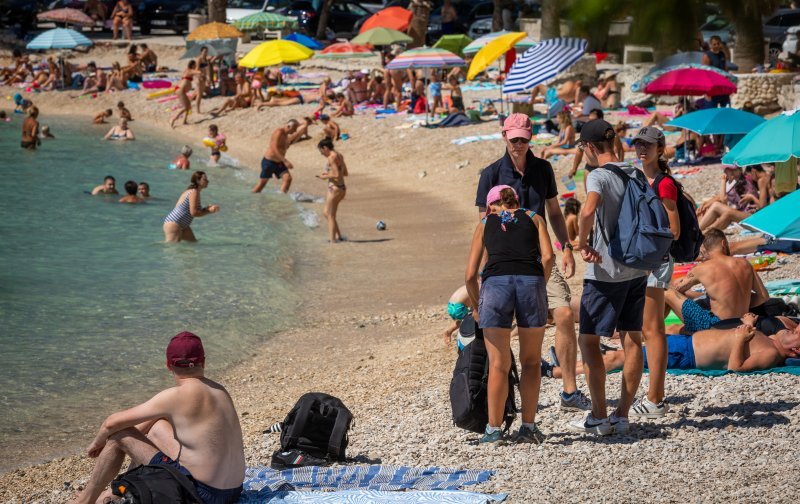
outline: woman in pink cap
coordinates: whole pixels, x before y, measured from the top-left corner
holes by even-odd
[[[466,283],[471,302],[478,307],[475,318],[483,330],[489,360],[488,393],[488,425],[480,443],[490,443],[502,440],[501,424],[508,391],[508,375],[511,365],[510,338],[512,322],[516,317],[520,343],[522,425],[515,436],[515,441],[541,443],[545,438],[534,423],[539,398],[541,349],[548,310],[546,284],[554,263],[553,249],[544,219],[534,212],[520,208],[516,191],[508,185],[497,185],[490,190],[486,199],[487,213],[474,232],[466,273]],[[485,247],[488,259],[482,273],[478,271]],[[482,280],[480,291],[478,285],[479,274]]]

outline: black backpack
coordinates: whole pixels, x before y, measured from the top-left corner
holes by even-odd
[[[488,414],[487,391],[489,367],[489,362],[482,331],[475,323],[472,315],[468,315],[462,322],[459,330],[462,337],[469,337],[474,334],[475,339],[464,347],[459,353],[454,369],[449,391],[454,425],[463,429],[478,433],[483,433],[488,422]],[[505,406],[503,432],[508,431],[516,416],[517,410],[515,400],[514,386],[520,384],[513,352],[511,353],[512,363],[508,378],[509,382],[508,395]]]
[[[282,452],[297,450],[318,459],[325,459],[329,461],[343,461],[346,457],[346,449],[348,445],[348,431],[353,420],[353,416],[349,409],[338,398],[322,393],[305,393],[290,411],[283,423],[280,439]]]
[[[202,500],[197,493],[192,479],[172,466],[162,465],[140,465],[118,476],[111,484],[112,493],[116,496],[123,498],[122,502],[126,504],[202,504]]]
[[[662,172],[656,176],[653,183],[653,187],[658,195],[657,189],[661,181],[665,178],[670,178],[676,186],[678,191],[678,198],[676,204],[679,215],[680,223],[680,235],[678,239],[673,241],[670,252],[676,262],[690,262],[695,261],[699,254],[704,238],[700,228],[696,213],[696,207],[695,203],[690,196],[685,193],[681,184],[676,181],[671,175]]]

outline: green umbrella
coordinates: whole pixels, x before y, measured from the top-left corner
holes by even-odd
[[[234,27],[242,31],[267,29],[274,30],[281,29],[286,27],[293,28],[297,28],[297,18],[266,12],[259,12],[244,17],[232,23]]]
[[[433,47],[447,50],[463,58],[463,49],[474,40],[465,35],[461,34],[456,34],[454,35],[443,35],[433,46]]]
[[[398,43],[405,43],[410,42],[414,39],[404,33],[396,30],[382,27],[378,27],[366,31],[360,34],[351,40],[352,43],[357,44],[369,44],[375,46],[383,46]]]

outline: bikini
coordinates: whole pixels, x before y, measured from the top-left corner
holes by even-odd
[[[185,198],[165,217],[164,222],[173,222],[179,225],[180,229],[185,229],[189,228],[193,220],[190,209],[190,194],[194,189],[187,193]]]
[[[328,190],[332,192],[333,192],[334,188],[337,188],[343,191],[347,190],[346,189],[346,185],[342,182],[341,184],[337,184],[329,180],[328,186]],[[330,166],[329,163],[326,163],[324,172],[329,174],[330,170]]]

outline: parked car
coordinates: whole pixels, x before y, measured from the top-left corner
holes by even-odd
[[[332,3],[328,20],[328,28],[338,37],[350,38],[358,31],[356,27],[361,25],[372,14],[357,2],[353,0],[342,0]],[[323,0],[301,0],[293,2],[282,12],[283,8],[275,10],[290,16],[297,16],[299,29],[312,36],[316,35]]]
[[[226,12],[226,22],[231,23],[249,15],[261,12],[266,11],[269,0],[228,0]]]
[[[711,15],[699,28],[705,42],[708,42],[712,36],[718,36],[725,45],[730,45],[734,35],[734,25],[721,16]]]
[[[136,22],[140,28],[140,32],[144,35],[150,34],[153,28],[174,30],[179,36],[188,30],[188,14],[202,10],[206,5],[205,0],[138,0],[136,8]]]
[[[470,38],[474,40],[482,36],[492,32],[493,18],[489,17],[490,18],[482,18],[477,20],[471,24],[468,30],[467,34]]]
[[[40,7],[35,1],[27,0],[0,0],[0,27],[12,27],[19,26],[20,34],[22,36],[29,31],[36,27],[36,15]]]
[[[769,62],[774,63],[777,59],[782,49],[783,42],[786,38],[788,29],[795,26],[800,25],[800,9],[778,9],[765,21],[763,27],[764,37],[768,42]]]
[[[795,26],[788,29],[786,35],[782,48],[783,52],[784,52],[790,55],[797,55],[800,48],[800,26]]]

